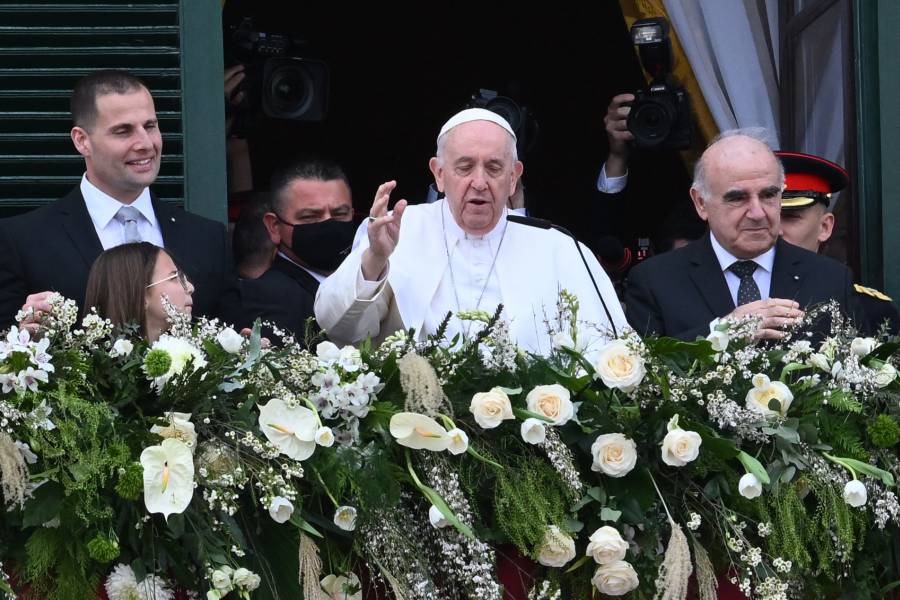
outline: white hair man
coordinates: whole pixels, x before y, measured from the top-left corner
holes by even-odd
[[[354,343],[369,337],[383,337],[400,329],[415,329],[420,338],[435,332],[449,311],[481,310],[492,312],[502,303],[513,339],[528,352],[547,353],[552,349],[546,319],[555,316],[559,290],[566,289],[580,299],[580,318],[605,334],[612,328],[572,240],[554,230],[543,230],[507,221],[507,204],[524,167],[516,157],[514,131],[501,116],[483,109],[467,109],[453,116],[439,131],[436,155],[429,162],[437,187],[447,197],[432,204],[409,206],[401,199],[390,214],[386,209],[394,181],[379,186],[370,215],[367,236],[335,272],[321,284],[315,303],[316,320],[335,341]],[[589,252],[584,252],[616,328],[620,331],[627,325],[609,279]],[[470,324],[452,317],[447,336],[475,334]]]

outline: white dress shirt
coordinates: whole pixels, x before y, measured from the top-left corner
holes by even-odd
[[[123,244],[125,240],[125,225],[116,220],[115,215],[124,204],[100,190],[90,182],[85,174],[82,178],[80,188],[88,212],[104,250]],[[139,211],[140,215],[137,224],[138,232],[142,240],[164,248],[162,234],[151,201],[149,189],[145,188],[138,197],[131,205]]]
[[[317,282],[321,283],[329,275],[319,273],[312,270],[300,264],[293,260],[282,252],[278,250],[277,254],[282,258],[291,263],[310,274]]]
[[[604,163],[600,171],[597,181],[597,187],[598,191],[609,194],[613,194],[621,192],[626,186],[628,178],[627,170],[624,175],[616,177],[608,177],[606,171],[606,163]]]
[[[733,264],[741,260],[730,253],[720,244],[714,235],[710,233],[712,246],[726,280],[733,301],[737,307],[737,298],[740,282],[740,278],[728,268]],[[774,246],[766,252],[750,260],[756,263],[758,267],[754,273],[753,278],[759,288],[761,300],[770,298],[771,279],[775,255],[775,248]]]

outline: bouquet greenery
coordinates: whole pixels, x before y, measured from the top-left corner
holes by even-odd
[[[377,346],[343,347],[320,341],[311,352],[285,334],[281,347],[264,347],[258,331],[246,338],[214,320],[187,321],[172,311],[170,331],[151,344],[91,313],[79,322],[75,303],[58,297],[40,340],[14,326],[0,345],[0,490],[6,510],[0,517],[0,595],[47,598],[87,598],[103,589],[111,600],[176,597],[364,598],[364,587],[388,588],[396,598],[502,598],[496,563],[515,553],[535,561],[520,573],[530,583],[530,598],[717,598],[716,585],[726,577],[751,598],[877,597],[900,580],[897,567],[898,390],[893,341],[858,337],[833,306],[823,306],[808,317],[829,322],[829,334],[811,338],[801,327],[776,344],[756,343],[753,320],[721,323],[707,340],[640,339],[632,333],[602,343],[578,317],[578,301],[563,291],[549,327],[555,346],[547,356],[524,355],[512,342],[500,313],[459,313],[476,332],[471,339],[444,340],[442,329],[423,343],[401,330]]]

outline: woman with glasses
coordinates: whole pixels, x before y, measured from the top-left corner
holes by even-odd
[[[108,319],[115,325],[137,324],[141,333],[150,342],[156,341],[169,327],[163,301],[164,296],[174,308],[185,314],[191,314],[193,286],[165,250],[147,242],[120,245],[104,251],[93,264],[88,278],[85,302],[85,308],[95,307],[101,316]]]

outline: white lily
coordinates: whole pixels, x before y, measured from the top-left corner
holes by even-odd
[[[194,466],[192,452],[186,444],[178,439],[168,438],[159,445],[149,447],[143,450],[140,460],[143,467],[144,491],[144,499],[147,510],[152,513],[162,513],[166,519],[170,514],[183,512],[190,503],[194,488]]]
[[[417,413],[403,412],[392,416],[390,423],[390,432],[400,445],[415,449],[424,449],[437,452],[447,450],[453,441],[445,428],[429,417]]]
[[[260,414],[258,419],[259,427],[268,440],[273,444],[284,454],[295,460],[301,461],[310,457],[315,450],[318,425],[315,413],[311,410],[302,406],[289,407],[282,399],[271,399],[266,405],[259,405]]]

